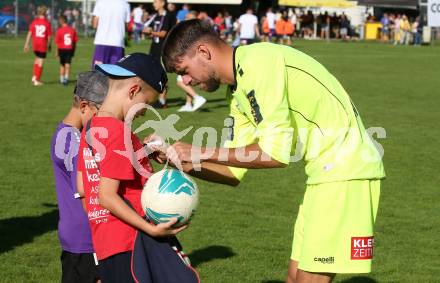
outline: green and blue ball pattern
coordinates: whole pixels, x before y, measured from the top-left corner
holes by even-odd
[[[195,212],[198,205],[199,197],[198,189],[196,183],[186,174],[180,171],[173,169],[164,169],[152,175],[147,182],[144,187],[141,200],[147,218],[152,222],[156,224],[168,222],[172,218],[177,218],[178,222],[175,226],[181,226],[189,222],[189,221]]]

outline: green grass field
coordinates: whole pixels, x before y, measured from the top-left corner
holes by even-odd
[[[298,41],[295,46],[320,61],[338,77],[356,104],[367,127],[384,127],[388,137],[378,140],[385,149],[384,159],[387,177],[383,185],[376,229],[376,246],[373,273],[365,275],[343,275],[336,277],[336,282],[440,282],[439,245],[440,224],[439,203],[440,164],[438,143],[440,132],[438,127],[440,99],[440,47],[397,47],[373,43],[353,43]],[[0,39],[0,114],[1,141],[0,146],[0,191],[3,197],[0,208],[0,282],[58,282],[60,278],[60,249],[56,230],[58,217],[53,177],[49,153],[50,139],[57,124],[69,110],[74,84],[66,88],[58,84],[58,64],[52,51],[47,59],[42,79],[45,85],[39,88],[32,87],[30,82],[33,56],[22,54],[22,39]],[[294,220],[304,191],[305,178],[302,163],[296,163],[285,169],[252,171],[238,188],[232,188],[198,181],[201,192],[201,203],[196,217],[189,228],[180,237],[193,262],[199,270],[202,282],[284,282],[291,246]],[[182,115],[177,128],[213,126],[220,130],[227,112],[223,90],[208,96],[209,101],[201,111]],[[89,70],[93,48],[91,40],[81,39],[73,64],[73,77],[78,71]],[[174,113],[185,97],[175,86],[175,77],[171,74],[170,109],[161,110],[162,117]],[[127,49],[128,53],[136,51],[148,51],[144,43]]]

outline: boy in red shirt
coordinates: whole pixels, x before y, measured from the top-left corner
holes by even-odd
[[[55,39],[55,42],[57,46],[57,55],[60,61],[60,83],[67,86],[69,78],[71,60],[74,55],[75,50],[78,39],[76,30],[68,25],[66,17],[62,14],[59,18],[60,27],[57,31]]]
[[[29,43],[32,36],[32,46],[35,56],[33,71],[32,82],[34,86],[38,86],[42,85],[41,78],[42,73],[43,69],[43,62],[46,57],[46,53],[50,47],[50,41],[52,33],[51,28],[49,21],[45,17],[47,9],[45,6],[39,6],[37,9],[37,16],[30,24],[24,47],[24,51],[26,54],[29,50]]]
[[[166,84],[167,80],[166,74],[159,60],[149,55],[138,53],[134,53],[123,58],[115,64],[106,64],[96,65],[96,69],[109,77],[109,91],[100,109],[83,130],[79,149],[77,182],[79,195],[85,196],[85,205],[91,229],[93,242],[100,268],[102,282],[134,282],[130,264],[137,229],[155,237],[175,235],[187,227],[173,228],[172,225],[176,223],[178,219],[157,225],[151,224],[142,218],[144,214],[141,204],[140,199],[143,186],[152,170],[148,157],[144,154],[139,156],[143,151],[143,145],[124,122],[130,109],[141,104],[151,104],[155,102]],[[142,115],[145,111],[142,106],[132,118]]]

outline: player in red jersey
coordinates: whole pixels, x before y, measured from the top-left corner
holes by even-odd
[[[45,16],[47,9],[45,6],[39,6],[37,9],[37,16],[32,22],[29,27],[29,31],[27,35],[26,40],[24,47],[24,51],[26,54],[29,50],[29,43],[32,36],[32,46],[35,56],[33,71],[32,82],[36,87],[42,85],[41,78],[43,67],[44,58],[46,58],[46,53],[50,47],[50,41],[52,32],[50,23]]]
[[[66,85],[68,84],[70,70],[71,60],[74,55],[76,44],[78,40],[77,33],[75,29],[71,27],[67,24],[67,20],[65,16],[61,15],[59,18],[60,27],[57,31],[55,39],[55,42],[57,46],[57,50],[56,53],[59,58],[60,62],[60,83]]]

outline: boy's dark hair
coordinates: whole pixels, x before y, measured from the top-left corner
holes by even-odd
[[[162,58],[165,69],[169,72],[175,72],[176,64],[179,59],[187,54],[195,44],[201,40],[208,41],[217,44],[225,43],[219,37],[218,33],[213,28],[210,24],[205,21],[194,19],[192,20],[182,21],[172,28],[167,37],[163,45]]]
[[[62,15],[61,15],[58,17],[59,21],[60,21],[64,23],[67,23],[67,19],[66,16]]]

